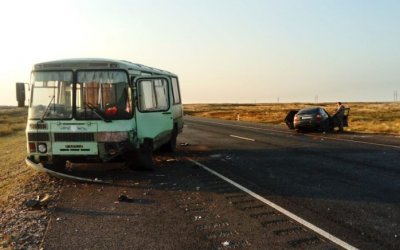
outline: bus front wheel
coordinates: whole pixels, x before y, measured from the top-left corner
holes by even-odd
[[[139,150],[132,151],[127,154],[127,164],[130,169],[137,170],[152,170],[153,168],[153,144],[151,140],[146,140],[146,138],[144,142],[141,146]]]

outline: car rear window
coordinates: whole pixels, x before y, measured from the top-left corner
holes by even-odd
[[[297,114],[301,115],[304,114],[316,114],[318,112],[318,108],[310,108],[308,109],[304,109],[299,111]]]

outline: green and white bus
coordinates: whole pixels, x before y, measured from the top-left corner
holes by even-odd
[[[28,123],[26,128],[27,142],[27,153],[26,164],[41,171],[47,166],[62,165],[66,162],[104,163],[112,161],[125,161],[132,167],[149,167],[152,162],[152,152],[161,147],[174,151],[176,147],[176,139],[183,127],[183,111],[178,76],[170,72],[126,61],[103,59],[68,59],[35,64],[31,74]],[[23,103],[25,88],[25,84],[17,83],[17,98]]]

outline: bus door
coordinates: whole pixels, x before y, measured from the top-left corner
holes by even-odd
[[[152,139],[154,148],[157,148],[170,140],[173,127],[173,120],[172,113],[170,109],[169,90],[170,83],[168,78],[160,76],[142,76],[134,79],[136,89],[135,93],[136,107],[135,117],[137,126],[137,136],[140,142],[143,142],[143,139],[148,138]]]

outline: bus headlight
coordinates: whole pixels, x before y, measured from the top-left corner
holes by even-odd
[[[100,142],[119,142],[123,141],[128,140],[128,133],[126,132],[100,132],[98,133],[97,134],[97,141]]]
[[[37,147],[38,148],[38,152],[42,153],[46,153],[47,151],[47,145],[44,143],[39,143]]]

